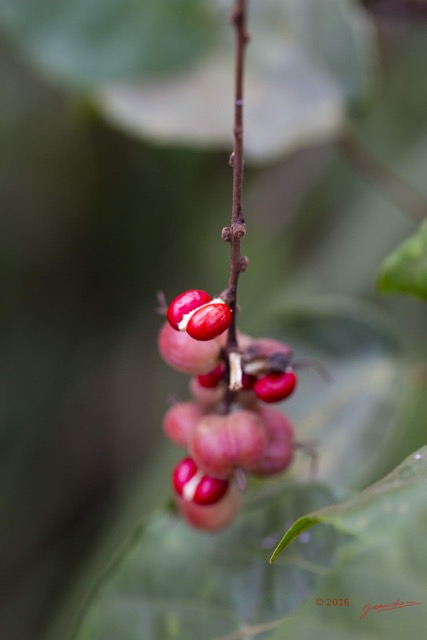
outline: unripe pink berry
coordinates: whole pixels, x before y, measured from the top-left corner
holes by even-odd
[[[268,403],[278,402],[291,395],[295,388],[297,382],[297,378],[294,372],[290,371],[286,371],[281,373],[277,372],[270,373],[258,379],[253,386],[253,391],[258,398]]]
[[[226,493],[219,501],[214,504],[208,505],[199,505],[193,502],[187,502],[177,495],[176,500],[177,506],[183,518],[192,526],[205,531],[217,531],[230,525],[238,513],[241,504],[240,495],[236,487],[232,485]]]
[[[190,379],[189,388],[191,393],[195,399],[205,407],[213,407],[218,404],[221,400],[224,393],[224,389],[223,385],[220,385],[215,388],[208,388],[204,387],[199,383],[198,378],[195,377]]]
[[[167,313],[167,320],[173,328],[177,330],[185,330],[185,326],[183,329],[180,326],[186,315],[205,304],[211,301],[212,297],[206,292],[202,290],[188,290],[177,296],[169,305]]]
[[[190,453],[198,465],[207,473],[216,477],[229,477],[234,469],[239,466],[246,470],[250,470],[261,460],[265,452],[267,444],[267,439],[265,430],[261,420],[256,412],[239,409],[232,413],[224,415],[210,414],[203,416],[194,429],[190,438],[189,449]]]
[[[264,455],[261,461],[253,468],[251,472],[256,475],[263,476],[271,475],[282,472],[289,466],[293,459],[294,455],[294,430],[291,421],[284,415],[276,409],[269,407],[260,407],[259,413],[265,427],[268,439],[268,444]]]
[[[202,405],[190,401],[174,404],[166,413],[163,420],[163,427],[168,438],[180,446],[187,447],[191,434],[193,430],[203,414]]]
[[[216,503],[222,498],[229,488],[229,481],[225,479],[215,478],[209,476],[199,469],[192,458],[188,457],[179,462],[174,469],[172,476],[172,483],[176,492],[184,501],[193,502],[199,505],[207,505]]]
[[[180,332],[173,329],[168,323],[164,323],[160,330],[158,338],[158,347],[161,355],[165,362],[178,371],[192,375],[197,375],[211,371],[217,364],[223,340],[222,336],[206,342],[200,342],[193,339],[185,332]]]

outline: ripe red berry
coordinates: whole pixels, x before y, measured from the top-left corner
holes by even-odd
[[[181,372],[193,375],[197,375],[210,372],[218,363],[219,356],[224,340],[224,336],[219,336],[211,341],[201,342],[197,341],[192,338],[185,332],[180,332],[173,329],[168,323],[164,323],[160,330],[158,338],[158,347],[161,355],[167,364]]]
[[[179,510],[183,518],[192,526],[205,531],[216,531],[224,528],[231,524],[239,510],[241,501],[239,492],[235,486],[231,485],[229,489],[219,501],[213,504],[207,505],[199,505],[193,502],[186,501],[181,497],[176,495],[176,502]]]
[[[197,379],[200,385],[205,388],[213,388],[217,387],[220,382],[224,377],[226,369],[224,364],[220,363],[211,371],[206,374],[202,374],[197,377]]]
[[[200,341],[208,341],[224,332],[231,325],[232,313],[228,305],[219,299],[214,299],[213,301],[205,305],[194,311],[188,321],[186,328],[187,333],[193,338]]]
[[[186,331],[192,337],[197,340],[204,341],[210,340],[224,332],[230,326],[232,315],[229,306],[220,298],[213,299],[209,294],[201,290],[188,290],[175,298],[168,307],[167,318],[170,325],[175,329],[181,331]]]
[[[191,434],[193,430],[203,414],[203,410],[200,404],[191,401],[174,404],[166,413],[163,420],[163,427],[168,438],[180,446],[187,447]]]
[[[168,308],[167,315],[168,321],[172,327],[178,330],[185,330],[186,326],[186,316],[196,309],[211,301],[212,297],[207,292],[200,290],[188,290],[177,296],[170,304]]]
[[[242,389],[245,390],[250,390],[253,388],[255,381],[256,383],[256,378],[255,376],[244,373],[243,372],[242,379]]]
[[[256,475],[263,476],[271,475],[282,472],[289,466],[293,459],[294,455],[294,432],[293,425],[287,417],[275,409],[270,407],[261,407],[258,411],[267,432],[268,442],[267,448],[261,461],[250,472]]]
[[[199,470],[195,462],[192,458],[188,457],[179,462],[174,469],[172,476],[172,480],[173,486],[177,494],[182,497],[184,501],[191,502],[200,505],[209,505],[218,502],[226,493],[230,483],[227,479],[214,478],[206,475],[203,471]]]
[[[296,375],[291,371],[287,371],[279,373],[277,372],[270,373],[258,379],[253,386],[253,390],[257,397],[267,403],[279,402],[289,396],[295,388],[297,381]]]
[[[190,453],[198,465],[208,473],[216,477],[227,477],[231,475],[235,468],[239,466],[246,470],[250,470],[261,460],[266,450],[267,440],[265,429],[258,414],[252,411],[240,409],[232,413],[224,415],[216,414],[208,414],[202,417],[191,434],[189,446]]]

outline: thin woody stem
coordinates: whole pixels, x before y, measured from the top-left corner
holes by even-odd
[[[235,62],[234,123],[234,149],[230,159],[230,164],[233,169],[233,191],[231,225],[226,234],[223,238],[230,242],[230,270],[228,286],[226,293],[226,298],[232,312],[232,322],[229,329],[226,349],[227,353],[237,348],[236,312],[237,308],[237,291],[239,275],[247,267],[247,259],[241,256],[240,241],[246,231],[242,207],[243,167],[244,163],[243,154],[243,106],[244,102],[243,91],[244,61],[245,47],[248,41],[246,29],[247,0],[235,0],[234,6],[231,12],[231,21],[235,30],[235,50],[236,54]]]

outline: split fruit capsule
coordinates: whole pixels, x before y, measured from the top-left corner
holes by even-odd
[[[212,298],[209,294],[201,290],[189,290],[184,292],[175,298],[168,307],[167,318],[170,325],[175,329],[179,331],[185,331],[193,338],[200,341],[210,340],[221,334],[228,329],[231,323],[232,313],[228,305],[220,298]]]
[[[172,475],[172,484],[178,496],[182,497],[185,502],[192,502],[198,505],[211,505],[218,502],[224,496],[228,489],[230,482],[226,479],[220,479],[209,476],[199,469],[194,461],[190,456],[180,461],[176,466]]]

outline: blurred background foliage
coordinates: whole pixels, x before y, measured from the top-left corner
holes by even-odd
[[[227,157],[231,149],[232,59],[226,2],[82,0],[1,0],[0,5],[0,280],[1,284],[0,403],[1,418],[0,493],[0,636],[8,640],[42,640],[52,627],[61,639],[80,596],[79,585],[90,572],[96,548],[114,548],[141,517],[168,498],[169,468],[179,453],[163,442],[161,416],[171,395],[185,396],[187,381],[162,364],[156,350],[156,290],[163,289],[169,299],[188,287],[222,291],[228,276],[228,247],[220,241],[220,229],[230,221],[231,175]],[[359,343],[367,354],[372,331],[379,337],[376,365],[386,352],[394,364],[386,385],[389,399],[368,407],[369,421],[359,422],[357,389],[352,401],[359,474],[342,477],[353,446],[326,429],[333,464],[326,463],[326,479],[358,489],[385,473],[425,442],[427,406],[426,306],[416,299],[377,295],[374,287],[380,263],[394,247],[418,228],[411,204],[425,193],[427,145],[427,86],[425,79],[427,12],[424,1],[253,1],[248,65],[247,156],[244,199],[248,230],[243,246],[251,266],[240,282],[241,328],[256,335],[294,336],[302,351],[326,346],[333,355],[334,339],[310,324],[339,308],[340,326],[350,330],[352,343],[343,347],[342,381],[361,380],[368,374],[371,360],[345,360]],[[351,126],[352,137],[415,188],[396,203],[396,189],[375,184],[345,143]],[[291,411],[297,419],[329,398],[316,389],[315,401],[308,399],[310,381]],[[372,305],[383,329],[358,332],[364,324],[366,303]],[[394,418],[392,437],[382,438],[379,404]]]

